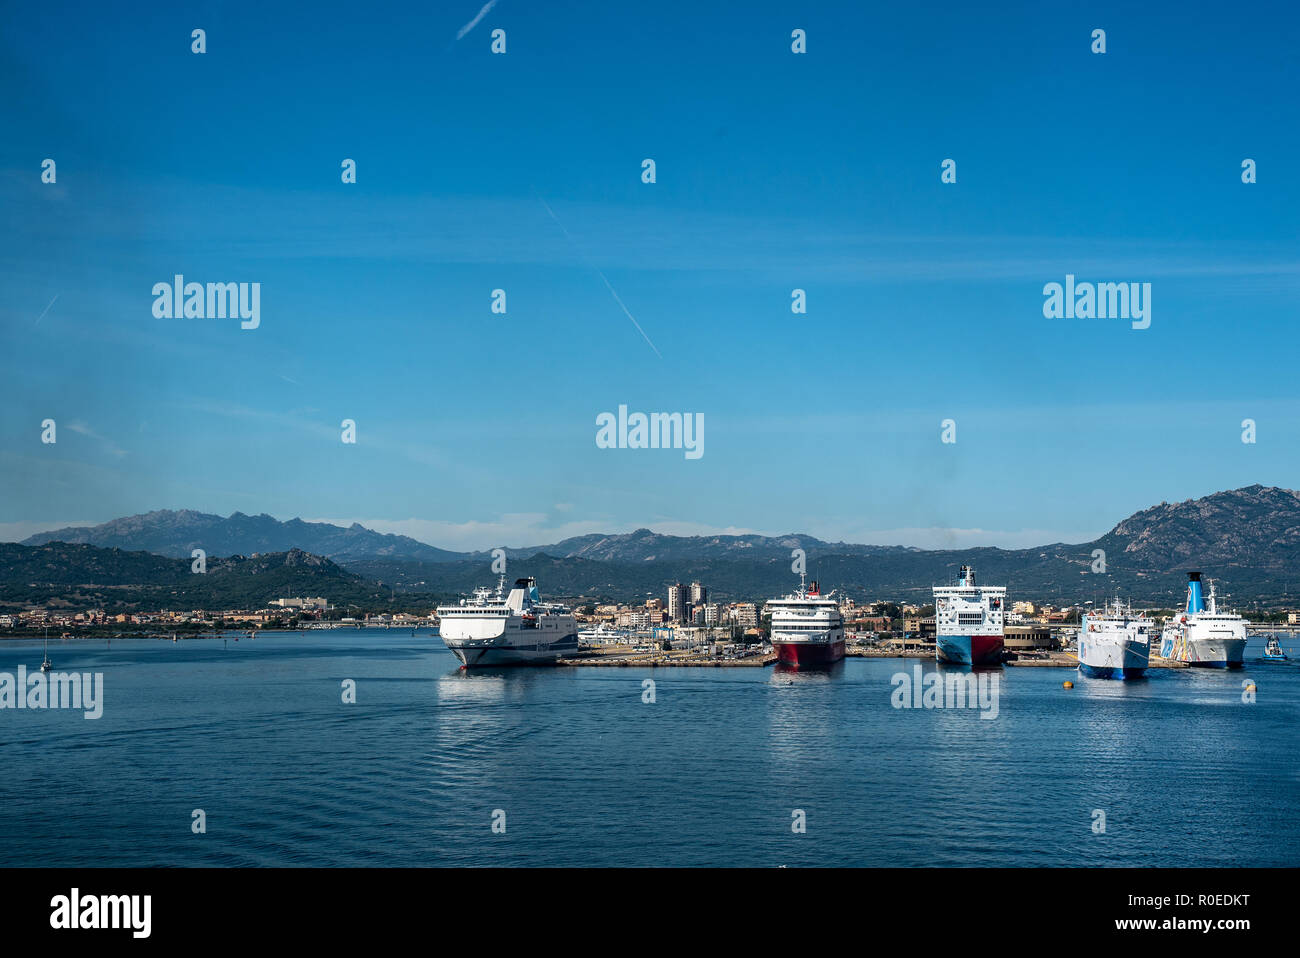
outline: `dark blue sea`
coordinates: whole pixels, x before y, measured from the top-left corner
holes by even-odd
[[[0,865],[97,866],[609,866],[1296,866],[1300,861],[1300,649],[1288,640],[1291,663],[1261,663],[1262,640],[1250,640],[1245,671],[1158,670],[1139,683],[1090,680],[1058,667],[999,669],[998,716],[986,721],[978,709],[894,708],[892,675],[911,672],[917,660],[850,659],[828,674],[781,673],[769,668],[546,668],[465,675],[431,632],[374,630],[261,635],[254,639],[63,641],[49,645],[55,669],[104,673],[104,715],[89,721],[78,711],[0,709]],[[39,667],[40,643],[0,641],[0,671]],[[356,704],[342,703],[342,682],[356,681]],[[191,830],[195,809],[205,812],[206,833]],[[1245,679],[1256,682],[1255,702],[1242,702]],[[642,702],[646,678],[655,680],[654,703]],[[807,830],[793,831],[800,810]]]

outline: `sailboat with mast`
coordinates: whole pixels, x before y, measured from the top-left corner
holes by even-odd
[[[45,673],[51,672],[52,664],[48,656],[48,629],[46,629],[44,639],[44,655],[40,670]]]

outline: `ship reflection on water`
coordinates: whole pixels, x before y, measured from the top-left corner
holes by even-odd
[[[555,671],[526,667],[513,667],[465,669],[458,664],[435,679],[438,704],[452,706],[479,706],[527,702],[534,693],[533,688],[541,677],[539,673]]]
[[[845,667],[845,660],[841,659],[835,662],[816,667],[790,665],[778,662],[772,666],[771,681],[775,684],[815,683],[820,684],[843,674]]]
[[[777,664],[773,666],[767,683],[769,694],[766,712],[767,738],[763,754],[764,760],[782,780],[798,781],[823,774],[827,753],[844,728],[838,719],[845,687],[844,681],[845,661],[840,661],[815,669]]]

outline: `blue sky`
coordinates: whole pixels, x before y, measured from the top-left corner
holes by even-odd
[[[928,546],[1084,541],[1139,508],[1257,482],[1292,487],[1300,452],[1300,404],[1291,371],[1299,274],[1295,14],[1287,5],[1004,4],[997,13],[956,4],[671,5],[497,3],[458,41],[483,4],[323,4],[309,13],[275,5],[8,5],[0,11],[0,216],[0,382],[0,538],[167,507],[361,522],[452,548],[533,545],[588,531],[746,531]],[[1044,319],[1042,286],[1070,273],[1083,281],[1152,283],[1152,327],[1135,331],[1123,320]],[[151,287],[179,273],[196,282],[260,282],[262,323],[153,317]],[[597,449],[595,417],[618,409],[702,413],[706,451]],[[807,290],[808,314],[791,314],[793,288]],[[807,54],[790,53],[792,29],[807,30]],[[340,183],[342,159],[357,160],[357,184]],[[58,422],[58,443],[40,443],[42,419]],[[207,53],[189,52],[194,27],[207,30]],[[940,443],[942,419],[957,420],[957,443]],[[1107,53],[1090,53],[1092,29],[1106,29]],[[1242,159],[1258,162],[1258,183],[1241,183]],[[357,444],[340,442],[341,420],[357,421]],[[957,160],[957,183],[939,182],[944,158]],[[40,182],[43,158],[56,159],[57,183]],[[489,311],[495,288],[507,290],[507,314]],[[1258,442],[1241,443],[1242,419],[1257,421]],[[489,52],[495,28],[506,30],[507,54]],[[641,183],[642,159],[656,160],[657,183]]]

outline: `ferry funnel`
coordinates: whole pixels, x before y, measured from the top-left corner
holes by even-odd
[[[1199,613],[1205,611],[1200,574],[1200,572],[1188,572],[1188,590],[1186,610],[1187,614]]]

